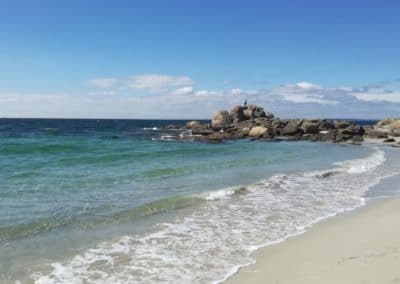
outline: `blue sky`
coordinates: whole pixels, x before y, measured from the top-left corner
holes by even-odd
[[[0,8],[0,117],[74,117],[119,118],[207,118],[216,110],[240,103],[246,98],[251,102],[261,104],[280,117],[306,116],[311,117],[350,117],[375,118],[400,115],[400,1],[393,0],[377,1],[315,1],[311,0],[293,1],[207,1],[154,1],[24,0],[1,0]]]

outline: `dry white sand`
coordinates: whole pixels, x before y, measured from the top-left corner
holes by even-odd
[[[376,202],[353,212],[344,214],[316,225],[303,235],[291,238],[282,243],[264,248],[256,253],[256,263],[244,268],[237,274],[226,282],[242,284],[259,283],[288,284],[305,283],[310,284],[314,283],[323,284],[337,283],[344,284],[371,283],[375,284],[390,283],[400,283],[400,199],[390,199]]]

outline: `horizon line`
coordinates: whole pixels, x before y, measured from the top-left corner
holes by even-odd
[[[12,116],[8,117],[0,117],[0,119],[43,119],[50,120],[54,119],[66,120],[70,119],[71,120],[167,120],[204,120],[212,120],[212,118],[109,118],[93,117],[95,118],[83,117],[15,117]],[[287,119],[317,119],[340,120],[381,120],[387,117],[373,118],[360,118],[340,117],[342,118],[337,117],[333,118],[334,117],[290,117],[292,118],[284,117],[276,117],[274,118]]]

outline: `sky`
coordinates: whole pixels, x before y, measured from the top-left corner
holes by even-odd
[[[365,118],[400,117],[400,0],[341,0],[331,1],[309,0],[247,0],[203,0],[199,1],[173,0],[0,0],[0,117],[115,118],[158,118],[175,119],[210,118],[214,111],[231,107],[244,101],[260,105],[282,118],[300,117]]]

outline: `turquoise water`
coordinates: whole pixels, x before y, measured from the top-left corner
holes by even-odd
[[[17,135],[8,133],[0,138],[0,282],[13,283],[17,280],[27,283],[130,283],[143,282],[208,283],[221,280],[238,266],[249,262],[249,253],[254,248],[297,232],[319,218],[360,204],[360,198],[371,184],[380,177],[388,174],[388,169],[376,170],[386,159],[383,151],[370,147],[358,147],[325,143],[293,142],[269,143],[245,140],[231,141],[220,144],[207,144],[194,142],[162,141],[156,139],[166,133],[161,130],[149,131],[135,125],[131,129],[115,130],[93,128],[86,131],[56,130],[48,128],[39,132],[34,129],[20,131]],[[325,171],[329,173],[322,180],[317,176]],[[373,169],[376,174],[368,173]]]

